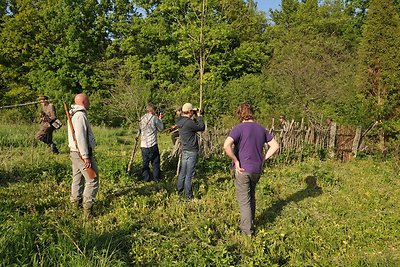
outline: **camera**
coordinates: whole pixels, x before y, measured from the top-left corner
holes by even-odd
[[[155,115],[159,117],[161,116],[159,115],[163,115],[165,114],[164,109],[165,109],[165,105],[164,104],[160,104],[160,105],[156,107],[155,111]]]
[[[156,116],[161,116],[159,115],[164,114],[164,112],[162,108],[157,108],[155,112]]]
[[[194,108],[193,111],[194,115],[199,116],[200,115],[204,115],[204,110],[198,108]]]

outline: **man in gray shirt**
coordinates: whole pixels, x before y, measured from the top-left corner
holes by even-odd
[[[162,120],[164,114],[160,113],[157,117],[156,114],[156,107],[152,104],[148,104],[146,108],[147,113],[140,119],[141,141],[142,165],[142,177],[144,181],[150,181],[150,170],[149,165],[151,161],[153,172],[153,179],[156,181],[161,181],[160,170],[160,155],[157,142],[157,131],[163,131],[164,127]]]

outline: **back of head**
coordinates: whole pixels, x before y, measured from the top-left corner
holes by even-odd
[[[243,103],[237,108],[236,115],[239,117],[240,121],[248,120],[252,120],[255,119],[254,112],[254,110],[252,106],[248,103]]]
[[[154,104],[148,103],[150,104],[147,104],[146,108],[146,112],[154,114],[155,113],[157,108],[156,107]]]
[[[190,103],[185,103],[182,107],[182,111],[185,115],[186,114],[190,113],[193,109],[193,105]]]
[[[76,105],[82,106],[86,108],[87,110],[89,107],[89,100],[88,96],[82,93],[76,95],[74,100]]]

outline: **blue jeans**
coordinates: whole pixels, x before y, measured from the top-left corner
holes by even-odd
[[[182,154],[181,165],[181,169],[178,178],[177,184],[177,188],[179,196],[183,196],[184,191],[187,199],[192,199],[193,197],[192,186],[192,180],[195,174],[195,168],[197,161],[197,156],[198,158],[197,152],[189,151],[183,151]]]
[[[160,173],[160,156],[159,152],[158,145],[157,145],[147,148],[141,147],[142,157],[142,177],[144,181],[149,181],[150,179],[150,170],[149,165],[151,161],[153,172],[153,177],[155,181],[159,181],[161,180]]]

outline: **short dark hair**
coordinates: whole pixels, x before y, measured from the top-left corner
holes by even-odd
[[[252,106],[248,103],[244,103],[240,105],[239,106],[236,111],[236,115],[239,117],[240,121],[248,120],[252,120],[255,119],[254,112],[254,110]]]

